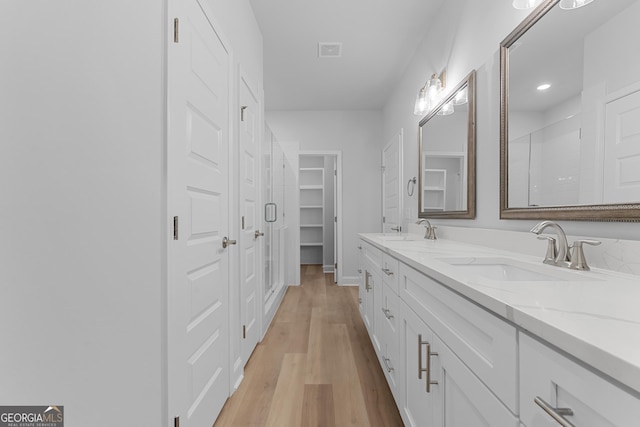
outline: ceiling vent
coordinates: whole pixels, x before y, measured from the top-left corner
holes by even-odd
[[[342,56],[342,43],[330,42],[332,43],[326,42],[319,42],[318,45],[318,58],[334,58]]]

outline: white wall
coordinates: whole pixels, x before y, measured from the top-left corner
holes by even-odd
[[[268,124],[280,141],[298,141],[300,151],[319,150],[342,150],[343,216],[343,267],[342,275],[351,283],[356,283],[358,233],[367,232],[379,232],[381,221],[381,168],[380,151],[384,141],[381,136],[381,111],[266,111],[266,117]]]
[[[0,343],[0,350],[1,404],[64,405],[68,426],[112,426],[116,415],[128,425],[161,426],[163,406],[162,313],[164,283],[163,266],[165,216],[162,178],[164,129],[163,72],[165,6],[158,0],[90,2],[80,0],[38,1],[6,0],[0,6],[0,156]]]
[[[170,20],[166,15],[166,1],[153,0],[93,2],[69,0],[50,2],[7,0],[0,3],[0,135],[0,265],[0,367],[2,404],[64,404],[68,425],[112,426],[114,413],[128,425],[153,426],[167,425],[164,310],[166,306],[165,245],[167,222],[163,181],[165,128],[165,43]],[[234,70],[232,81],[235,94],[240,66],[254,84],[256,92],[262,94],[262,39],[248,0],[208,0],[216,23],[233,50]]]
[[[384,107],[383,141],[387,140],[401,128],[405,128],[405,142],[403,183],[415,175],[418,168],[417,155],[417,129],[420,118],[412,114],[415,97],[419,89],[433,72],[438,72],[447,67],[447,87],[452,88],[473,69],[478,69],[477,82],[477,215],[475,220],[440,220],[436,223],[460,226],[516,230],[525,231],[538,221],[499,220],[499,44],[526,16],[528,12],[512,9],[510,1],[476,0],[450,0],[443,5],[433,27],[416,53],[413,60]],[[622,223],[574,222],[563,221],[563,225],[569,234],[611,238],[640,239],[640,227]],[[405,198],[404,224],[415,220],[417,216],[417,196]]]

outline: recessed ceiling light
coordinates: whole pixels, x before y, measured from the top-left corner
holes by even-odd
[[[537,89],[539,91],[544,91],[550,88],[551,86],[550,84],[546,83],[538,86]]]

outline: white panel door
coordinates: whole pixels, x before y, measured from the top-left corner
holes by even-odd
[[[606,107],[604,162],[604,178],[603,201],[607,203],[627,203],[640,201],[640,90],[608,103]]]
[[[400,231],[401,222],[402,196],[401,190],[402,140],[402,131],[400,131],[383,150],[382,160],[383,180],[383,187],[382,191],[383,197],[383,232],[391,232]]]
[[[177,236],[172,233],[168,246],[169,267],[168,323],[169,417],[179,416],[183,427],[211,427],[229,394],[229,260],[231,247],[223,248],[223,238],[229,235],[229,56],[198,0],[171,2],[171,22],[174,16],[179,19],[179,38],[170,40],[168,48],[168,98],[169,120],[168,163],[168,210],[170,219],[177,215],[179,223]]]
[[[239,131],[240,149],[240,166],[239,171],[241,214],[243,219],[240,239],[241,289],[240,295],[241,301],[241,318],[243,326],[242,357],[245,364],[248,360],[260,337],[259,315],[262,305],[259,295],[261,260],[261,253],[258,241],[261,232],[259,228],[261,217],[259,213],[259,148],[260,140],[259,135],[260,129],[257,98],[251,90],[245,79],[241,75],[239,90],[240,112]]]

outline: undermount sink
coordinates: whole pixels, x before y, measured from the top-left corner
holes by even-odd
[[[385,241],[416,241],[421,239],[413,235],[409,234],[401,235],[403,234],[392,234],[390,235],[386,235],[380,236],[381,239]]]
[[[467,257],[461,257],[459,258],[440,258],[440,260],[454,266],[461,271],[493,280],[502,281],[565,281],[569,279],[561,275],[551,275],[542,273],[527,265],[518,261],[505,258],[489,258]]]

